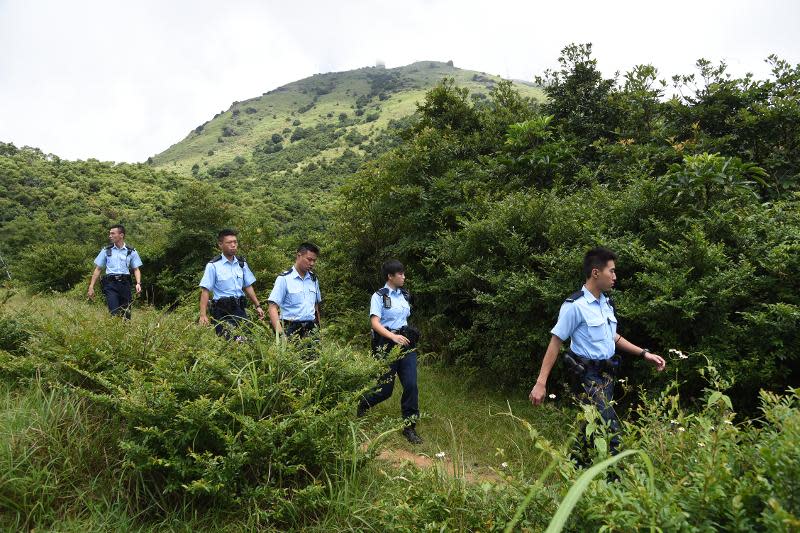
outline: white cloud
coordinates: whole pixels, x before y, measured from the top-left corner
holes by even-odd
[[[687,2],[652,3],[626,0],[609,3],[574,1],[540,3],[504,0],[492,2],[423,1],[284,2],[187,0],[130,2],[33,0],[29,2],[0,0],[0,141],[31,145],[67,158],[141,161],[180,140],[187,132],[236,100],[243,100],[317,72],[338,71],[374,64],[380,58],[391,68],[420,60],[454,60],[456,66],[527,80],[556,64],[560,48],[571,42],[592,42],[600,67],[608,76],[639,63],[653,63],[664,76],[691,72],[696,58],[725,59],[737,75],[749,71],[766,76],[763,59],[773,51],[794,64],[800,61],[800,47],[794,26],[800,18],[800,5],[793,2]]]

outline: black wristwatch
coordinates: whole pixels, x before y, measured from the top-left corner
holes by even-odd
[[[640,357],[644,357],[646,355],[644,354],[650,353],[650,350],[648,348],[643,348],[639,354]]]

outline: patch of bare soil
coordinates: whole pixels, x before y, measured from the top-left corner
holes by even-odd
[[[380,452],[377,459],[393,466],[401,466],[405,464],[410,464],[417,468],[424,469],[429,468],[440,467],[442,471],[456,478],[462,478],[466,481],[472,483],[477,483],[488,481],[493,483],[502,482],[503,478],[495,472],[490,470],[470,470],[462,465],[456,465],[449,456],[439,457],[430,457],[426,454],[416,453],[403,449],[388,449]]]

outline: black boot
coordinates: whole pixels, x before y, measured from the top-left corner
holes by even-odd
[[[357,418],[361,418],[366,415],[367,410],[369,409],[369,405],[363,402],[358,403],[357,412]]]
[[[414,425],[410,425],[405,427],[402,431],[402,433],[408,441],[412,444],[422,444],[423,441],[416,432]]]

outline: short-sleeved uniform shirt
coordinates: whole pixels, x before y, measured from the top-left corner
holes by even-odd
[[[582,286],[582,295],[572,302],[564,302],[561,306],[557,323],[551,332],[563,341],[571,338],[570,349],[577,355],[590,359],[601,360],[611,358],[615,352],[615,342],[617,326],[617,320],[605,294],[601,294],[599,299],[595,298],[587,288]]]
[[[142,267],[142,262],[137,251],[132,249],[123,243],[122,247],[111,246],[111,255],[109,256],[107,252],[108,248],[104,247],[97,256],[94,262],[97,267],[101,268],[105,268],[105,275],[130,275],[130,270]]]
[[[318,279],[309,271],[302,277],[295,267],[293,268],[278,276],[268,298],[269,302],[276,304],[281,310],[281,319],[292,321],[312,321],[316,319],[315,305],[322,301]]]
[[[245,262],[243,268],[239,263],[239,259],[235,256],[231,259],[227,259],[224,255],[216,260],[210,262],[206,265],[204,273],[199,286],[212,292],[214,301],[219,300],[220,298],[235,297],[237,298],[245,295],[243,289],[252,285],[257,280]]]
[[[373,293],[370,303],[370,316],[378,316],[380,320],[380,324],[390,330],[397,330],[407,325],[407,320],[410,315],[411,309],[410,305],[399,288],[392,290],[387,284],[383,287],[388,290],[388,294],[390,305],[389,309],[385,306],[383,296],[377,292]]]

